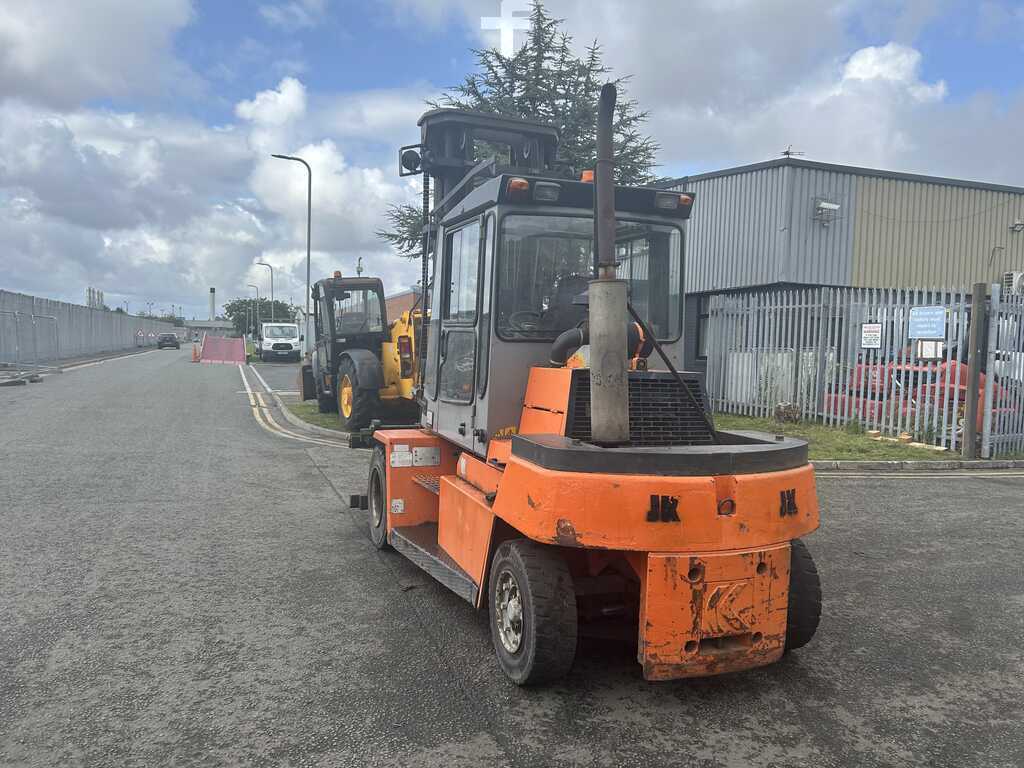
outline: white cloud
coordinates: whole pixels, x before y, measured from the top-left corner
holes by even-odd
[[[385,225],[384,212],[390,203],[414,198],[414,190],[400,183],[393,170],[350,161],[341,146],[379,141],[382,124],[369,119],[361,126],[350,126],[337,140],[325,138],[336,133],[320,111],[312,121],[303,83],[287,77],[276,87],[237,104],[238,124],[217,126],[163,116],[89,109],[60,112],[13,102],[0,105],[0,237],[6,253],[0,279],[5,287],[52,295],[57,290],[76,302],[87,284],[103,288],[109,297],[122,296],[133,301],[192,302],[195,313],[203,312],[206,289],[214,285],[223,299],[250,293],[245,283],[267,284],[266,270],[251,268],[261,258],[274,266],[277,297],[303,302],[305,279],[306,176],[299,165],[269,158],[270,150],[301,154],[314,166],[313,279],[338,268],[351,273],[361,255],[367,269],[384,277],[388,290],[399,290],[415,280],[416,266],[392,255],[373,233]],[[383,90],[372,97],[383,104],[395,101]]]
[[[147,0],[141,3],[122,0],[48,0],[42,3],[23,0],[4,0],[0,6],[0,101],[11,97],[62,108],[69,108],[95,99],[124,97],[170,87],[183,88],[195,86],[194,75],[174,56],[172,48],[174,35],[192,20],[191,0]]]
[[[906,86],[909,93],[915,98],[921,101],[940,101],[946,96],[947,90],[945,82],[941,80],[931,85],[920,81],[919,74],[922,57],[919,51],[904,45],[891,42],[884,46],[878,47],[866,47],[855,52],[846,63],[843,74],[843,82],[881,80]]]
[[[271,25],[290,31],[314,26],[323,19],[327,8],[327,0],[289,0],[288,2],[268,3],[259,6],[259,12],[263,19]]]

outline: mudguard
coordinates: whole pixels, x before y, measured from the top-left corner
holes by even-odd
[[[379,359],[371,351],[363,349],[350,349],[342,353],[339,358],[339,370],[342,361],[346,358],[350,359],[355,367],[358,389],[380,390],[384,386],[382,365]]]

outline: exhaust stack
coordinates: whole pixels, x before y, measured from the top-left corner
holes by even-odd
[[[597,153],[595,203],[595,225],[597,262],[595,279],[589,283],[590,383],[591,399],[591,430],[593,442],[599,445],[621,445],[629,442],[629,410],[627,354],[627,283],[616,278],[615,241],[614,164],[612,139],[614,110],[617,96],[615,85],[608,83],[601,90],[597,128]]]

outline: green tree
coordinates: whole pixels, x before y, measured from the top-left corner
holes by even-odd
[[[252,329],[246,327],[247,320],[253,322],[253,312],[258,312],[259,322],[271,322],[271,302],[268,298],[260,296],[258,310],[255,298],[236,298],[226,303],[223,308],[225,317],[233,322],[237,332],[241,334]],[[295,323],[295,307],[276,299],[273,303],[274,322]]]
[[[600,45],[594,40],[581,58],[572,52],[572,38],[561,29],[564,20],[551,17],[545,10],[540,0],[534,0],[526,42],[513,56],[505,57],[498,49],[475,49],[476,70],[434,102],[427,102],[430,107],[449,107],[545,122],[557,127],[560,133],[559,156],[566,164],[576,171],[594,167],[596,160],[596,130],[597,108],[602,85],[609,80],[610,70],[604,64]],[[636,185],[648,183],[655,179],[653,172],[658,144],[642,131],[649,114],[625,94],[626,77],[612,79],[619,92],[614,123],[615,174],[617,183]],[[391,230],[376,233],[401,255],[411,257],[419,255],[423,222],[422,212],[417,206],[392,205],[387,212]]]

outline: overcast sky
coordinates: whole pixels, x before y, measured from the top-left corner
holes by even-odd
[[[87,285],[103,289],[110,305],[126,299],[132,309],[183,303],[187,315],[205,316],[206,291],[215,285],[222,300],[251,293],[248,282],[269,288],[263,260],[275,266],[277,297],[302,303],[305,274],[305,175],[301,166],[268,158],[271,151],[303,155],[314,166],[313,279],[337,268],[351,274],[360,255],[368,273],[382,275],[391,293],[416,281],[417,267],[389,253],[374,235],[389,203],[416,199],[416,187],[396,175],[395,149],[419,139],[415,123],[426,98],[459,81],[472,66],[471,47],[497,44],[497,36],[480,30],[480,17],[498,15],[499,0],[49,0],[0,0],[0,287],[82,303]],[[1024,185],[1024,1],[1011,0],[547,0],[580,46],[598,38],[615,73],[631,75],[630,93],[653,115],[648,129],[662,145],[660,174],[678,175],[770,159],[790,145],[810,159]]]

